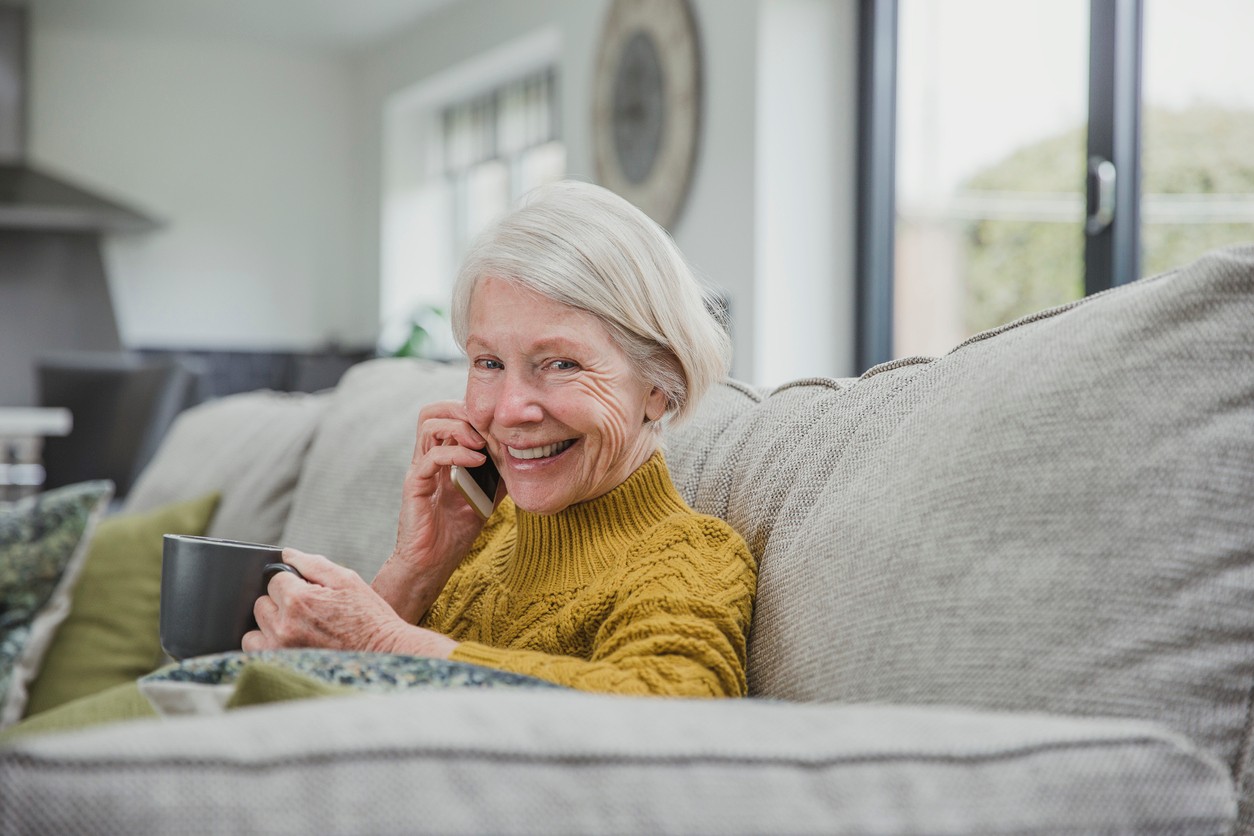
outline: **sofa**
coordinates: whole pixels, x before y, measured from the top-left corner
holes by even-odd
[[[276,702],[221,713],[143,720],[17,740],[0,749],[0,833],[809,832],[865,834],[1254,833],[1254,245],[1211,252],[1195,263],[979,334],[940,357],[910,357],[872,368],[857,379],[807,378],[766,390],[727,380],[707,397],[694,421],[667,431],[664,450],[676,484],[693,508],[723,517],[743,534],[761,567],[748,655],[749,699],[716,701],[610,696],[555,689],[426,689]],[[463,368],[415,360],[378,359],[354,367],[332,391],[306,395],[254,392],[216,400],[182,414],[127,499],[127,512],[220,490],[210,535],[290,545],[331,556],[369,578],[393,547],[400,486],[423,403],[461,395]]]

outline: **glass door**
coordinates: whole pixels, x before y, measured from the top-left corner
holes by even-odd
[[[1228,244],[1254,242],[1254,51],[1249,46],[1254,27],[1254,3],[1249,0],[1145,0],[1142,160],[1142,237],[1144,272],[1149,275],[1185,264],[1212,248]]]
[[[898,0],[895,234],[892,327],[892,356],[944,353],[972,334],[1040,309],[1079,298],[1084,292],[1084,240],[1089,30],[1088,0]]]

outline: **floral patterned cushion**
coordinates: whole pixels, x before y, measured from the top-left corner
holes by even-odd
[[[33,679],[56,630],[69,612],[72,589],[85,559],[91,531],[113,495],[113,484],[107,481],[95,481],[61,488],[12,503],[0,503],[0,728],[20,720],[27,700],[27,684]]]
[[[141,679],[141,685],[169,682],[219,686],[233,684],[250,663],[261,662],[285,668],[327,683],[369,692],[392,692],[416,687],[433,688],[555,688],[562,687],[536,678],[461,662],[398,655],[328,650],[300,649],[256,652],[233,652],[193,658],[161,669]]]

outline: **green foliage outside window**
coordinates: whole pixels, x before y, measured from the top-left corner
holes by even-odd
[[[407,340],[393,352],[392,356],[401,357],[432,358],[433,338],[433,330],[442,326],[446,327],[446,315],[443,308],[429,305],[421,305],[417,310],[411,321],[411,329]]]
[[[965,225],[966,272],[965,324],[972,334],[1039,310],[1083,296],[1083,230],[1077,221],[1054,222],[984,219]],[[1145,113],[1142,196],[1199,195],[1232,196],[1254,202],[1254,112],[1200,106],[1184,110],[1150,109]],[[1078,128],[1021,149],[995,165],[974,175],[964,186],[965,193],[1083,194],[1085,128]],[[1142,211],[1142,274],[1151,275],[1185,264],[1210,249],[1227,244],[1254,241],[1254,226],[1247,222],[1155,222]]]

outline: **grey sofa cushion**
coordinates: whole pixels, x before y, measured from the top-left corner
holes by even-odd
[[[265,543],[278,542],[287,518],[304,457],[330,399],[328,394],[292,394],[261,391],[230,396],[205,403],[180,415],[124,503],[125,512],[142,512],[170,503],[194,499],[216,490],[223,495],[207,533],[213,536]]]
[[[429,402],[464,397],[466,367],[404,359],[381,359],[354,366],[341,380],[304,464],[281,543],[325,556],[353,569],[369,581],[395,547],[402,483],[414,450],[419,410]]]
[[[0,754],[0,830],[17,832],[380,833],[447,832],[522,833],[789,833],[926,834],[1224,833],[1236,815],[1225,768],[1181,739],[1148,724],[877,706],[792,706],[751,701],[694,701],[596,696],[568,691],[516,691],[436,691],[273,705],[216,718],[130,724],[69,736],[26,739]]]
[[[1235,773],[1243,773],[1254,676],[1254,246],[1217,252],[1188,267],[1033,317],[973,339],[942,358],[877,368],[850,386],[805,381],[786,387],[734,421],[724,435],[727,461],[735,461],[727,515],[763,557],[748,666],[751,693],[798,700],[934,704],[1157,719],[1203,745]]]
[[[733,421],[762,402],[763,394],[740,381],[726,380],[717,384],[705,395],[690,420],[674,428],[668,427],[663,442],[667,465],[677,490],[692,507],[700,512],[720,516],[726,513],[728,491],[733,479],[733,475],[718,467],[719,451],[727,445],[723,436]]]

